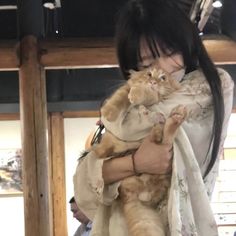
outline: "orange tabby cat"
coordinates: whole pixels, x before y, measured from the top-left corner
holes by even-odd
[[[167,220],[167,215],[157,210],[158,206],[166,200],[171,179],[171,174],[163,175],[155,175],[143,174],[139,176],[133,176],[122,180],[119,189],[119,197],[127,224],[129,235],[134,236],[149,236],[156,235],[161,236],[166,234]],[[180,88],[179,82],[172,79],[167,73],[153,67],[140,71],[132,71],[129,79],[126,84],[117,90],[106,102],[101,109],[101,117],[112,123],[118,118],[122,111],[126,111],[128,109],[132,109],[132,106],[138,106],[140,112],[149,114],[148,106],[155,104],[168,98],[168,96]],[[186,109],[182,106],[176,106],[164,123],[163,118],[159,113],[152,114],[153,127],[150,128],[152,141],[158,143],[172,144],[177,129],[182,123],[186,116]],[[137,149],[142,141],[125,141],[116,137],[110,132],[106,131],[103,135],[100,143],[93,147],[93,150],[96,154],[98,158],[103,158],[129,150]]]
[[[121,87],[107,100],[105,104],[101,109],[101,115],[105,117],[109,121],[115,121],[122,110],[126,110],[131,104],[136,105],[140,105],[149,106],[153,104],[156,104],[165,99],[172,93],[180,88],[179,83],[168,75],[167,73],[160,69],[155,69],[157,68],[153,67],[138,71],[130,70],[130,77],[126,84]]]

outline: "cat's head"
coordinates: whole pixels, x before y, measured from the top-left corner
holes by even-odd
[[[131,87],[133,86],[137,86],[142,85],[145,89],[149,89],[151,93],[152,92],[157,92],[159,95],[159,99],[163,99],[170,94],[179,89],[180,89],[180,85],[178,81],[171,77],[171,75],[166,72],[162,69],[160,69],[155,66],[138,71],[130,70],[130,77],[128,81],[128,82]]]

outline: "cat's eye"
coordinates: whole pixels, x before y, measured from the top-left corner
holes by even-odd
[[[159,77],[159,78],[161,81],[165,81],[166,80],[166,76],[164,74]]]

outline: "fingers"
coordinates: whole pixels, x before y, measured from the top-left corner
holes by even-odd
[[[150,139],[146,138],[140,146],[136,152],[135,157],[135,163],[137,170],[142,173],[157,174],[167,174],[171,169],[173,153],[173,145],[172,143],[162,144],[157,144],[151,141]]]

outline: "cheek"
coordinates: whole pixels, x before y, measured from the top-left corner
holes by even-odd
[[[159,63],[158,63],[160,67],[161,68],[168,73],[172,73],[172,72],[177,70],[175,69],[179,69],[183,67],[183,59],[181,55],[177,54],[178,55],[174,55],[171,57],[163,57],[159,58]]]
[[[160,68],[167,72],[167,73],[171,73],[173,68],[173,64],[170,58],[161,57],[159,60],[158,64]]]
[[[183,67],[184,65],[183,56],[180,54],[174,54],[176,55],[172,56],[172,60],[176,62],[177,65]]]

